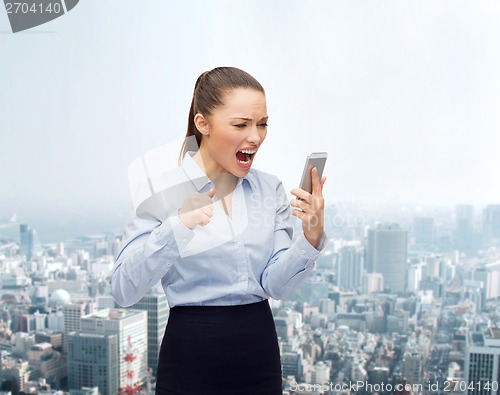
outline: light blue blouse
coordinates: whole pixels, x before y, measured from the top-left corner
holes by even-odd
[[[270,298],[281,299],[292,293],[313,269],[317,258],[325,249],[327,242],[326,233],[322,237],[318,250],[309,243],[302,231],[292,243],[294,217],[290,214],[292,209],[281,181],[275,176],[253,168],[245,176],[240,178],[232,195],[232,218],[225,214],[221,201],[214,196],[214,214],[209,224],[191,230],[180,221],[177,212],[185,198],[196,192],[207,193],[214,185],[192,157],[195,151],[188,151],[181,165],[165,175],[165,179],[170,181],[170,198],[161,200],[166,214],[163,221],[159,218],[139,218],[135,211],[131,213],[126,223],[112,273],[112,290],[114,298],[120,306],[127,307],[139,301],[148,290],[161,281],[169,306],[184,305],[232,305],[254,303]]]

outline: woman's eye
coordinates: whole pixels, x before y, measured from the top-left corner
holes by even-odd
[[[236,125],[235,126],[235,127],[239,128],[243,128],[247,125],[245,124],[238,124]]]
[[[267,127],[269,125],[267,123],[263,123],[258,126],[264,127]]]

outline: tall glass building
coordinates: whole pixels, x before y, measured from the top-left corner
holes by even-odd
[[[337,267],[337,285],[344,290],[360,290],[362,286],[362,279],[364,267],[364,250],[362,247],[352,246],[343,246],[339,252],[339,259]]]
[[[500,394],[499,384],[500,382],[500,327],[489,327],[484,329],[482,333],[468,333],[466,339],[465,368],[465,382],[467,385],[467,394],[480,395],[496,395]]]
[[[153,375],[156,376],[159,354],[169,314],[169,310],[165,294],[154,291],[151,293],[147,294],[138,302],[129,308],[134,309],[147,311],[148,317],[148,366],[151,370]]]
[[[116,336],[117,352],[115,357],[118,367],[118,384],[119,388],[125,387],[130,384],[141,386],[147,381],[147,311],[124,309],[104,309],[80,318],[80,332],[73,332],[69,335],[68,352],[68,369],[78,369],[87,366],[84,371],[88,372],[77,377],[73,372],[69,377],[69,388],[79,390],[82,386],[89,387],[98,386],[95,375],[100,372],[92,364],[96,366],[101,364],[102,360],[112,356],[112,340],[106,340],[106,336]],[[84,354],[90,352],[99,342],[107,351],[96,351],[94,356]],[[113,371],[110,369],[105,372],[109,375],[109,380],[113,380]],[[133,355],[130,361],[125,360],[125,355]],[[101,392],[105,389],[99,388]]]
[[[367,259],[367,271],[370,273],[382,273],[384,280],[384,286],[390,289],[391,293],[397,293],[404,292],[406,288],[407,270],[408,232],[400,228],[398,224],[390,223],[378,225],[377,229],[370,229],[368,232],[367,249],[366,253]]]
[[[22,255],[25,255],[26,261],[30,261],[34,255],[42,251],[41,244],[35,229],[31,229],[27,224],[20,224],[20,251]]]
[[[67,339],[68,355],[68,382],[70,389],[78,390],[84,387],[98,387],[100,395],[114,395],[118,394],[120,384],[119,357],[119,346],[117,334],[108,334],[86,333],[70,332]]]

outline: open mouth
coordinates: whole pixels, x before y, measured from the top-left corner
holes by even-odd
[[[243,164],[249,164],[252,160],[252,159],[256,152],[256,150],[241,150],[236,153],[236,156],[239,162]]]

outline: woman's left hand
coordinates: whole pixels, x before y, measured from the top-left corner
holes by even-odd
[[[290,192],[298,198],[290,200],[291,206],[299,208],[292,211],[292,215],[298,217],[302,222],[302,228],[305,236],[311,245],[317,248],[324,232],[324,199],[321,191],[326,180],[326,176],[322,177],[321,182],[319,179],[316,167],[312,167],[311,171],[312,193],[310,193],[301,188],[293,188]]]

